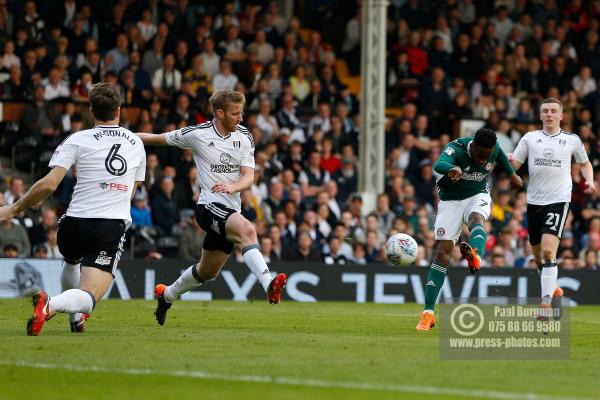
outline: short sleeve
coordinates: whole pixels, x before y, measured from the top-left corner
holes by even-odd
[[[528,156],[528,136],[526,133],[520,140],[516,148],[513,152],[513,155],[516,160],[517,161],[522,164],[524,163]]]
[[[169,145],[181,148],[187,149],[191,148],[191,140],[193,136],[192,132],[196,129],[196,126],[189,126],[183,128],[172,131],[165,133],[166,143]]]
[[[68,170],[76,163],[79,146],[71,141],[67,138],[55,151],[49,163],[49,167],[52,168],[57,166],[62,167]]]
[[[254,144],[251,140],[247,134],[242,135],[241,157],[240,166],[243,167],[249,167],[254,169],[255,167],[254,148]]]
[[[581,163],[579,164],[585,163],[589,161],[585,148],[582,141],[578,136],[577,139],[577,143],[576,143],[574,148],[573,155],[577,163]]]
[[[146,164],[146,156],[145,151],[143,146],[141,146],[140,155],[141,161],[136,172],[135,177],[135,181],[138,182],[143,181],[145,180]]]

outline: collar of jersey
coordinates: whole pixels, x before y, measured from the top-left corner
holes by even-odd
[[[117,128],[120,126],[118,125],[97,125],[94,127],[101,128]]]
[[[554,137],[558,136],[562,133],[564,132],[561,128],[560,130],[557,134],[553,135],[551,135],[547,133],[542,129],[541,132],[545,135],[549,137]]]
[[[219,138],[224,139],[222,140],[228,139],[231,135],[231,131],[227,136],[223,136],[217,131],[216,126],[215,120],[213,118],[212,123],[213,121],[212,125],[213,129]]]

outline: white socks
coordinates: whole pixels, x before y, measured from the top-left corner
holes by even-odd
[[[184,271],[182,275],[172,284],[166,288],[163,294],[164,298],[169,304],[180,298],[181,295],[206,282],[198,274],[196,270],[196,263]],[[251,271],[257,278],[266,292],[271,282],[271,276],[270,271],[261,253],[258,248],[258,245],[254,244],[246,247],[242,249],[244,261]]]
[[[261,284],[266,292],[267,292],[272,279],[271,278],[270,272],[268,267],[261,252],[260,252],[257,244],[253,244],[245,247],[242,250],[244,261],[253,274],[257,277],[258,280]]]
[[[541,290],[542,304],[550,304],[557,284],[558,267],[557,267],[556,263],[548,263],[552,266],[545,266],[549,264],[543,264],[541,275]]]
[[[90,293],[80,289],[69,289],[57,296],[51,297],[49,303],[49,312],[52,313],[56,312],[65,313],[85,313],[90,314],[95,306],[95,300]]]
[[[196,263],[184,271],[182,275],[172,284],[166,288],[163,295],[165,300],[169,303],[171,303],[180,297],[184,293],[189,291],[205,282],[198,275],[196,269]]]
[[[62,289],[63,292],[69,289],[78,289],[80,284],[80,263],[75,264],[71,264],[63,260],[62,264],[62,268],[60,278]],[[74,322],[79,321],[82,317],[81,313],[73,313],[69,315],[69,321]]]

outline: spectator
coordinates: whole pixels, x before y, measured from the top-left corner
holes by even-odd
[[[147,72],[149,76],[154,77],[157,70],[163,67],[163,58],[164,40],[159,37],[155,37],[153,40],[152,48],[145,51],[143,57],[142,65],[143,69]]]
[[[201,229],[193,216],[184,220],[184,226],[180,237],[178,241],[179,245],[178,250],[178,257],[187,260],[199,260],[201,256],[204,238],[205,238],[205,232]]]
[[[219,73],[215,74],[212,80],[212,85],[214,91],[225,89],[232,90],[238,82],[238,77],[232,71],[232,67],[229,61],[224,59],[220,61]]]
[[[19,57],[14,53],[15,49],[14,42],[9,40],[4,43],[4,52],[0,60],[0,69],[4,69],[9,70],[14,66],[21,69],[21,61]]]
[[[6,258],[16,258],[20,257],[19,254],[17,246],[11,243],[8,243],[3,246],[3,257]]]
[[[16,26],[24,29],[28,36],[30,38],[34,41],[39,42],[41,41],[46,26],[44,20],[37,12],[36,8],[36,4],[33,0],[29,0],[24,3],[24,9],[25,13],[20,19],[16,21]]]
[[[22,78],[21,67],[14,65],[10,67],[10,75],[9,79],[2,84],[0,91],[2,98],[4,99],[20,101],[24,101],[28,95],[27,92],[27,87],[25,83]]]
[[[151,199],[152,211],[152,218],[160,235],[171,235],[173,231],[173,228],[178,221],[179,223],[179,217],[174,196],[174,182],[172,177],[168,176],[164,176],[161,180],[159,189]]]
[[[152,10],[146,7],[142,12],[142,16],[141,20],[137,22],[137,26],[140,32],[140,34],[144,41],[147,42],[157,33],[157,27],[152,21]]]
[[[24,181],[22,177],[15,176],[10,179],[9,189],[4,192],[4,201],[8,204],[12,204],[25,194],[25,190]]]
[[[214,40],[210,37],[206,37],[203,42],[203,50],[201,54],[203,61],[204,69],[209,76],[212,77],[216,75],[219,71],[220,60],[220,56],[216,53]]]
[[[49,208],[43,211],[41,224],[36,224],[30,229],[29,233],[30,241],[33,246],[44,244],[48,239],[48,234],[51,228],[56,228],[57,224],[57,217],[56,212],[52,209]]]
[[[63,257],[59,250],[57,242],[57,227],[50,227],[47,233],[47,239],[43,246],[47,249],[48,258],[55,259],[62,259]]]
[[[61,97],[67,98],[71,94],[68,86],[65,82],[61,80],[61,73],[58,68],[52,67],[48,74],[48,78],[43,81],[44,87],[44,100],[52,100]]]
[[[141,191],[137,191],[134,197],[133,202],[131,209],[132,225],[139,227],[152,227],[153,225],[151,213],[149,207],[147,206],[145,193]]]
[[[291,135],[287,142],[292,142],[293,140],[297,140],[301,143],[305,143],[306,139],[302,128],[302,124],[296,114],[296,108],[294,104],[294,97],[290,94],[284,94],[282,97],[282,105],[277,114],[277,121],[281,130],[281,134],[286,134],[283,129],[287,130],[287,134]]]
[[[206,99],[212,91],[212,83],[204,68],[202,55],[198,54],[193,57],[191,68],[185,72],[183,78],[191,82],[191,88],[194,96],[198,99]]]
[[[277,138],[279,135],[279,127],[277,121],[275,117],[271,115],[271,104],[268,99],[264,99],[260,101],[259,112],[257,116],[257,124],[262,134],[262,144],[263,144]]]
[[[142,106],[146,103],[142,93],[142,90],[136,86],[135,77],[134,72],[128,68],[123,71],[121,78],[121,96],[123,100],[121,105],[128,106]]]
[[[247,55],[244,51],[244,43],[239,37],[239,27],[233,24],[226,27],[226,35],[225,39],[220,42],[219,46],[224,53],[223,58],[228,61],[235,63],[239,63],[246,59]]]
[[[322,155],[320,164],[320,168],[326,171],[331,175],[332,175],[342,167],[341,159],[335,154],[333,154],[333,140],[327,137],[321,142],[322,148]]]
[[[303,65],[298,65],[295,69],[294,75],[290,79],[290,83],[293,95],[296,100],[301,103],[305,100],[308,95],[310,91],[310,85],[306,78],[306,73],[305,69]]]
[[[175,59],[173,54],[171,53],[164,56],[164,65],[156,70],[153,75],[152,83],[154,90],[158,97],[162,100],[168,101],[172,100],[176,92],[180,90],[181,86],[182,78],[181,72],[174,68]]]
[[[117,35],[116,46],[109,51],[106,56],[107,62],[106,66],[107,70],[112,71],[118,74],[129,64],[129,51],[128,53],[129,40],[127,36],[123,33]]]
[[[48,257],[48,252],[47,248],[43,245],[38,245],[33,247],[33,256],[34,258],[43,259],[47,259]]]
[[[337,183],[338,193],[337,199],[340,204],[345,204],[349,198],[350,194],[356,192],[358,188],[358,174],[353,159],[346,157],[341,158],[342,164],[341,168],[333,174],[332,179]]]
[[[330,180],[330,176],[328,172],[321,169],[320,165],[322,156],[320,152],[313,150],[310,154],[306,166],[300,174],[298,180],[302,187],[302,192],[305,199],[309,203],[314,202],[317,194],[324,189],[324,184]]]
[[[0,224],[0,246],[4,246],[8,244],[14,245],[17,249],[18,257],[28,257],[31,253],[31,245],[25,229],[20,225],[12,220],[8,220]]]
[[[345,255],[341,252],[341,243],[342,243],[338,237],[333,236],[329,239],[328,243],[329,247],[329,251],[323,255],[323,259],[324,263],[330,265],[334,264],[341,265],[345,265],[350,260],[347,260]]]
[[[283,259],[287,261],[304,261],[321,262],[323,261],[321,253],[313,244],[313,240],[308,232],[303,231],[299,233],[297,243],[288,254],[284,254]]]
[[[376,264],[383,263],[385,259],[383,253],[382,249],[378,245],[378,235],[375,230],[371,230],[366,232],[365,253],[365,258],[367,263],[371,263]]]

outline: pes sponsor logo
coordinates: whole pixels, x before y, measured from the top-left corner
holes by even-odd
[[[99,182],[99,187],[103,190],[117,191],[120,192],[128,192],[128,185],[124,184],[111,182],[112,183],[102,182],[100,184]]]

